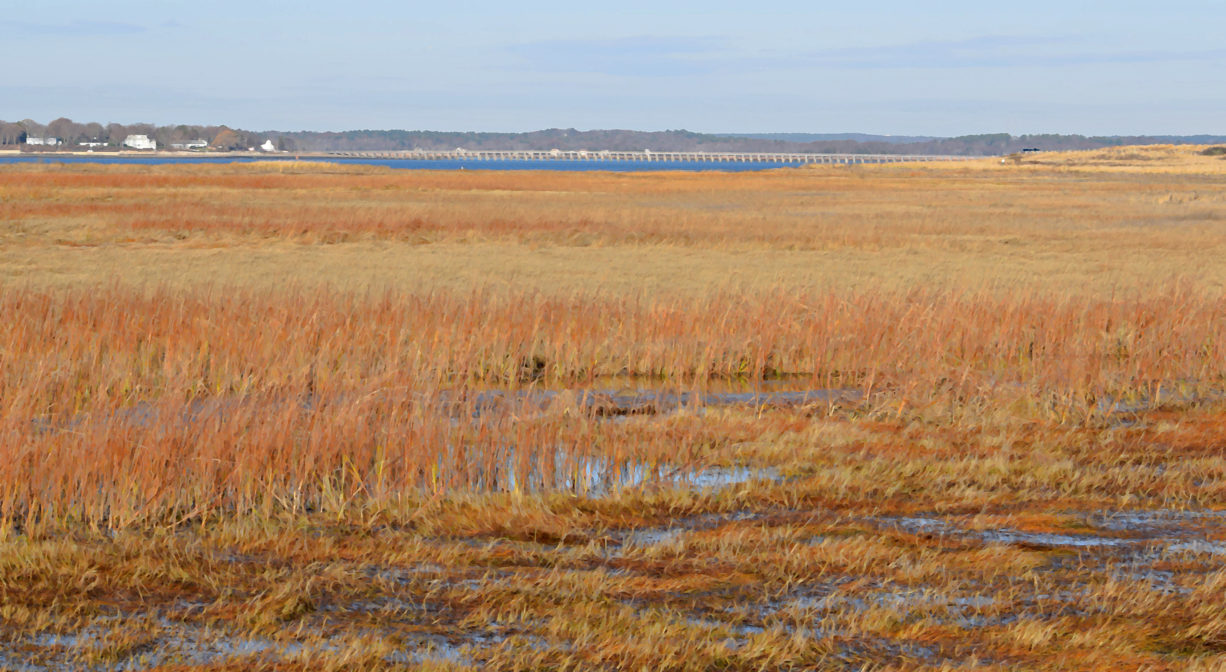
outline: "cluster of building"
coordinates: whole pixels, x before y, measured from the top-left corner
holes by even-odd
[[[149,150],[156,151],[158,147],[157,141],[142,134],[133,134],[126,137],[122,143],[122,147],[135,150]],[[25,141],[27,145],[38,146],[58,146],[65,143],[56,137],[41,137],[27,136]],[[175,150],[189,151],[206,149],[210,144],[204,140],[196,140],[191,142],[173,143],[169,146]],[[91,141],[78,143],[79,146],[91,149],[107,146],[102,142]],[[271,140],[267,140],[257,148],[265,152],[273,152],[277,151]],[[255,151],[256,147],[248,150]]]
[[[150,138],[146,135],[128,135],[123,142],[122,146],[133,149],[142,150],[157,150],[157,141]],[[32,146],[59,146],[65,144],[61,139],[53,137],[44,137],[26,136],[25,143]],[[92,149],[106,146],[107,143],[94,141],[78,142],[78,146]],[[207,143],[200,141],[199,148],[207,147]],[[181,146],[177,145],[173,146],[177,148]]]

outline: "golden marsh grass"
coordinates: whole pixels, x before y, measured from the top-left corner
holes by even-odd
[[[745,174],[443,173],[280,163],[243,166],[5,166],[0,176],[0,669],[665,669],[949,669],[1212,670],[1226,661],[1226,456],[1225,162],[1188,148],[1153,147],[954,164],[829,167]]]

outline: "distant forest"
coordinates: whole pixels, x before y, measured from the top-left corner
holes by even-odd
[[[471,150],[578,150],[752,152],[786,152],[975,155],[1003,155],[1029,148],[1048,150],[1072,150],[1147,144],[1206,144],[1226,142],[1226,136],[1116,136],[980,134],[946,138],[876,136],[861,134],[706,134],[680,130],[656,131],[552,129],[519,133],[410,131],[400,130],[360,130],[337,132],[297,131],[251,131],[218,126],[80,123],[64,118],[42,124],[28,119],[18,122],[0,122],[0,145],[36,151],[73,150],[87,142],[103,144],[103,148],[119,148],[127,135],[145,135],[158,141],[159,147],[204,140],[212,150],[244,150],[271,140],[278,150],[294,152],[440,150],[466,149]],[[64,143],[57,148],[25,145],[27,137],[54,137]]]

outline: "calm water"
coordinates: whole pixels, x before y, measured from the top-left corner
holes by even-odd
[[[484,161],[468,160],[408,160],[365,158],[319,157],[304,157],[302,161],[381,166],[402,169],[437,170],[529,170],[633,172],[638,171],[714,171],[731,172],[755,171],[800,166],[800,162],[775,162],[753,163],[675,161],[640,162],[636,161],[562,160],[509,161],[505,160]],[[256,161],[297,161],[292,157],[212,157],[190,156],[180,157],[98,156],[48,156],[23,155],[19,156],[0,156],[0,165],[19,163],[71,164],[80,163],[149,165],[178,164],[211,164],[248,163]]]

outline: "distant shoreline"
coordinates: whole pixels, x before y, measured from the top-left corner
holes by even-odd
[[[324,152],[253,152],[247,151],[225,152],[205,152],[165,150],[77,151],[28,151],[5,149],[0,151],[0,155],[54,158],[58,156],[67,157],[123,157],[127,158],[140,157],[165,157],[236,158],[274,157],[315,158],[330,156]]]

